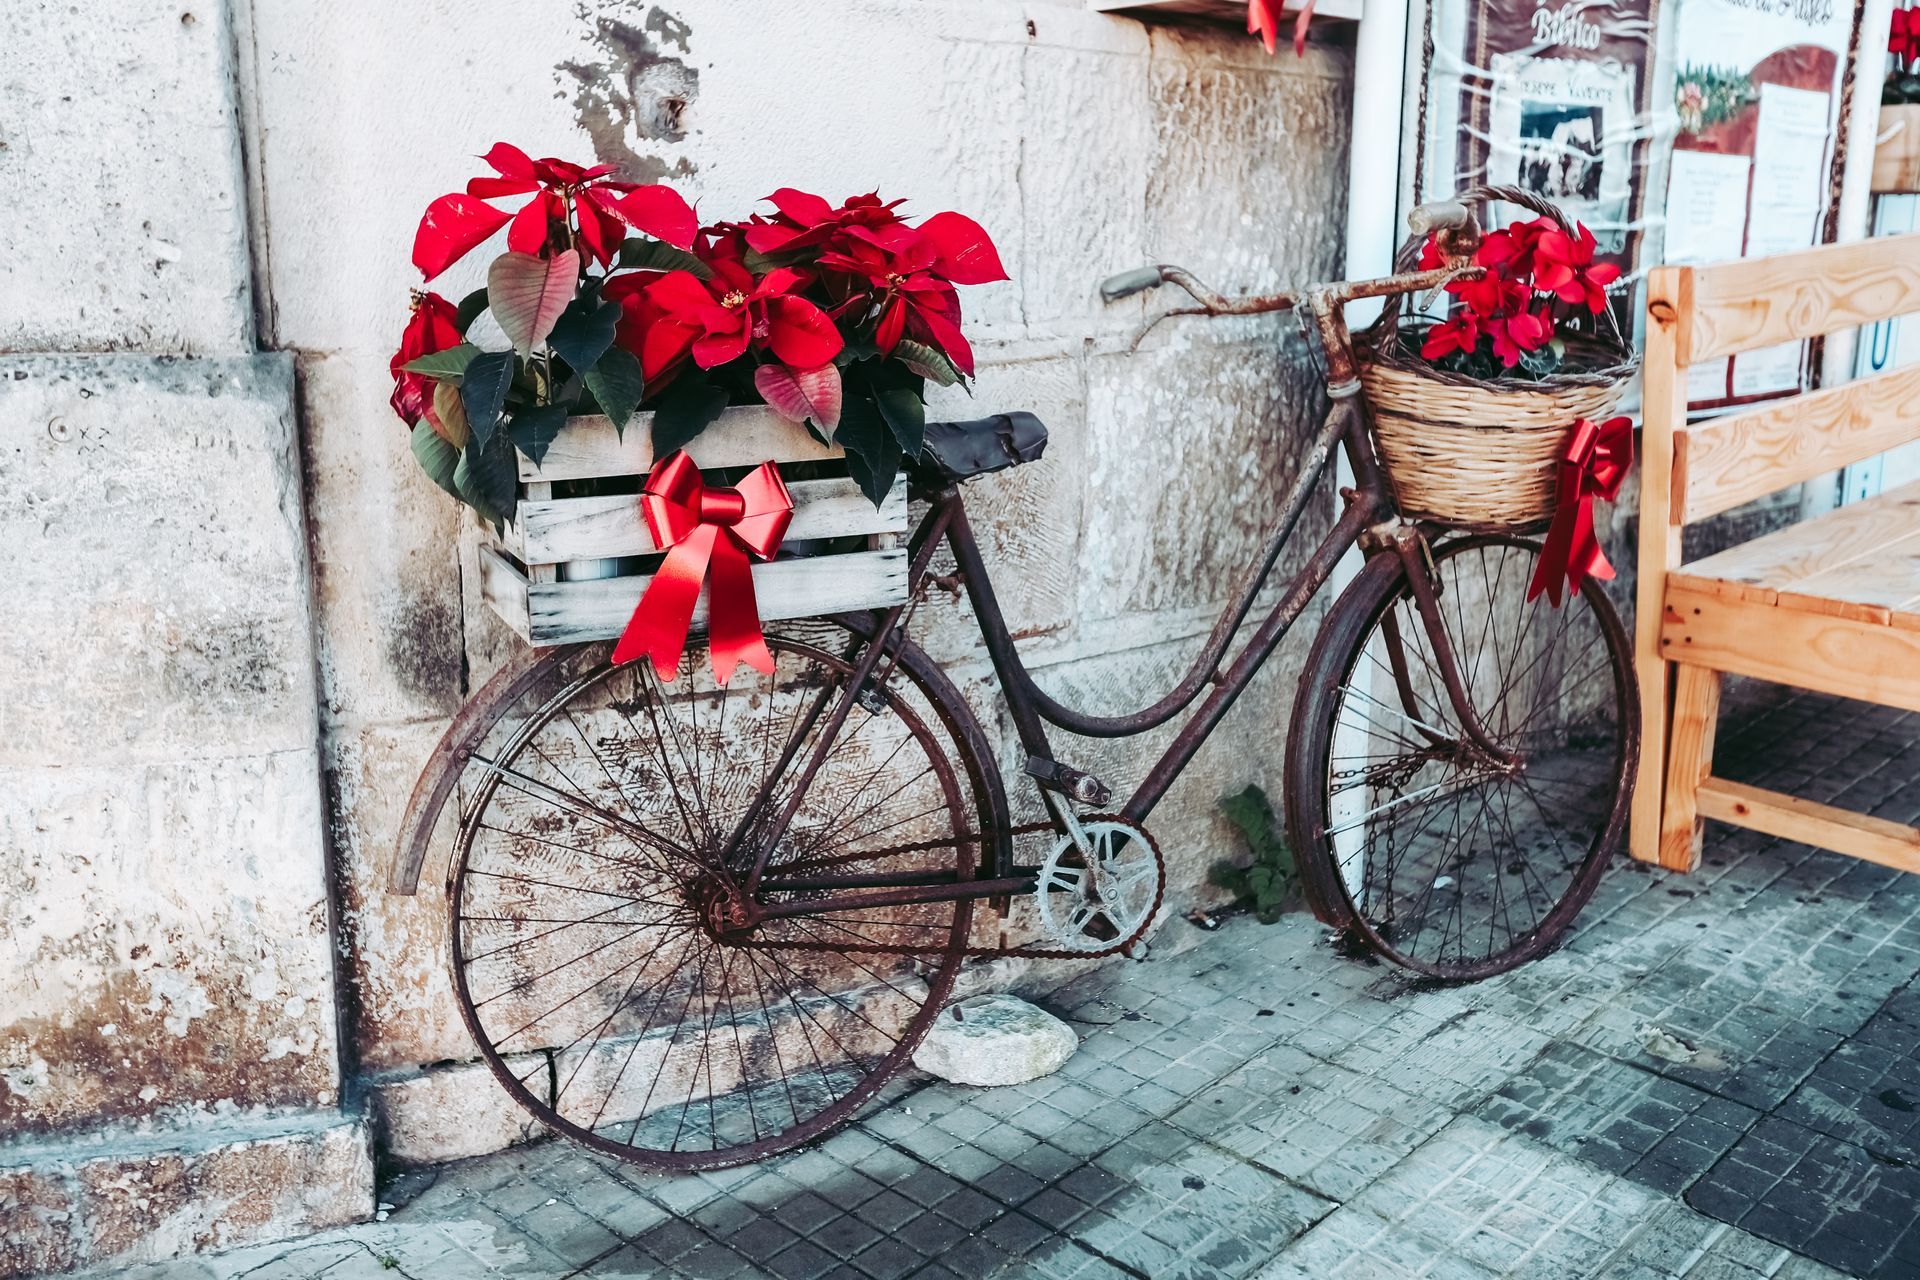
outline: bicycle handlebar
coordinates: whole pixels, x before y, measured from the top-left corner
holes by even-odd
[[[1162,272],[1158,266],[1150,266],[1116,274],[1103,281],[1099,288],[1103,300],[1110,303],[1157,287],[1165,281]]]

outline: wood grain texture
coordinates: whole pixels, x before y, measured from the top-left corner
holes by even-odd
[[[522,561],[529,564],[648,554],[658,550],[649,532],[635,494],[523,501],[519,507],[514,538],[508,545]],[[907,514],[906,481],[901,478],[877,510],[850,478],[790,482],[794,511],[786,541],[868,534],[899,533],[905,530]]]
[[[1920,365],[1911,365],[1844,385],[1774,402],[1763,407],[1675,430],[1674,519],[1681,524],[1693,523],[1784,488],[1920,438]]]
[[[1831,333],[1920,310],[1920,233],[1815,247],[1791,253],[1690,268],[1693,276],[1692,324],[1682,351],[1683,364],[1696,364],[1712,358]]]
[[[516,451],[522,483],[584,479],[607,476],[644,475],[654,465],[651,413],[634,414],[621,434],[605,416],[572,417],[556,436],[538,468],[524,454]],[[840,449],[818,443],[804,427],[792,424],[764,406],[742,406],[726,410],[721,417],[686,446],[686,451],[701,468],[749,466],[768,460],[779,462],[822,460],[843,456]]]
[[[1704,826],[1698,816],[1696,796],[1699,786],[1710,774],[1719,710],[1722,679],[1719,673],[1705,668],[1683,665],[1676,667],[1665,800],[1661,823],[1660,865],[1672,870],[1689,873],[1698,867]]]
[[[510,562],[493,547],[482,545],[478,549],[481,582],[480,589],[482,600],[523,640],[531,640],[527,605],[530,582],[528,575]]]
[[[1699,806],[1702,817],[1812,845],[1908,872],[1920,872],[1920,830],[1890,821],[1719,778],[1709,778],[1699,787]]]
[[[1881,107],[1870,181],[1871,190],[1877,194],[1920,194],[1920,104],[1890,104]]]
[[[760,617],[766,621],[896,605],[906,600],[908,555],[902,549],[777,561],[753,566],[753,576]],[[529,585],[526,599],[530,642],[541,646],[609,639],[622,634],[651,577],[637,576],[587,581]],[[695,628],[705,627],[707,597],[704,590],[695,613]]]
[[[1636,860],[1659,863],[1660,828],[1666,773],[1670,672],[1660,646],[1660,628],[1669,572],[1680,565],[1682,528],[1671,520],[1673,432],[1686,421],[1688,399],[1680,344],[1691,329],[1691,274],[1688,268],[1660,267],[1650,273],[1644,390],[1635,631],[1635,668],[1642,718],[1642,744],[1630,813],[1629,852]]]
[[[1721,596],[1669,587],[1661,629],[1660,652],[1667,661],[1696,665],[1920,712],[1920,631],[1760,604],[1732,602]]]

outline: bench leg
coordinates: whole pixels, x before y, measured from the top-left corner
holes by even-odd
[[[1706,668],[1682,664],[1677,666],[1668,750],[1668,766],[1660,829],[1659,863],[1670,870],[1689,872],[1697,867],[1701,850],[1704,822],[1699,815],[1698,794],[1700,786],[1710,775],[1721,693],[1722,673]]]
[[[1660,860],[1660,826],[1666,775],[1666,752],[1670,719],[1672,666],[1656,656],[1636,658],[1636,672],[1641,705],[1642,734],[1634,795],[1630,807],[1629,854],[1636,860],[1657,864]]]

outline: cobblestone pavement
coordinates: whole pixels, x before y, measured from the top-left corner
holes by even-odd
[[[548,1276],[1102,1278],[1514,1277],[1721,1280],[1920,1276],[1920,878],[1717,827],[1700,874],[1676,878],[1623,862],[1611,871],[1568,946],[1519,972],[1468,988],[1424,989],[1390,968],[1338,958],[1302,913],[1269,928],[1238,918],[1185,952],[1091,972],[1045,999],[1085,1037],[1080,1051],[1058,1075],[1023,1086],[986,1091],[903,1080],[860,1122],[811,1149],[750,1168],[679,1178],[650,1177],[557,1142],[407,1175],[387,1188],[388,1221],[283,1244],[119,1274],[192,1278]],[[1722,731],[1720,771],[1907,821],[1920,814],[1920,718],[1796,694],[1753,703]]]

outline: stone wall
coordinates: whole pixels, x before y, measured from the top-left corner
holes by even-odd
[[[1098,279],[1146,261],[1178,261],[1232,290],[1338,275],[1351,66],[1337,42],[1296,63],[1221,28],[1158,28],[1086,12],[1078,0],[673,0],[452,0],[72,6],[26,0],[0,22],[0,197],[33,253],[0,255],[0,534],[25,547],[0,623],[0,1276],[264,1238],[371,1211],[368,1113],[392,1156],[408,1163],[490,1150],[527,1136],[527,1123],[479,1067],[448,990],[438,866],[413,899],[381,891],[401,806],[446,720],[512,644],[467,585],[458,512],[416,469],[388,406],[387,360],[405,317],[412,229],[427,200],[464,182],[495,139],[672,181],[714,216],[742,212],[774,186],[909,196],[911,211],[963,210],[992,230],[1014,279],[965,299],[982,370],[972,398],[949,392],[933,408],[952,417],[1028,407],[1053,428],[1045,461],[974,485],[969,496],[1009,617],[1044,685],[1096,710],[1125,710],[1185,669],[1323,406],[1292,322],[1169,323],[1131,351],[1148,303],[1099,304]],[[1250,780],[1274,788],[1301,644],[1290,644],[1154,817],[1179,907],[1207,897],[1206,866],[1230,846],[1215,802]],[[927,606],[915,630],[972,697],[1017,782],[1013,741],[964,606]],[[1129,789],[1168,735],[1139,742],[1058,744],[1064,757]],[[472,285],[462,267],[437,287],[455,297]]]

